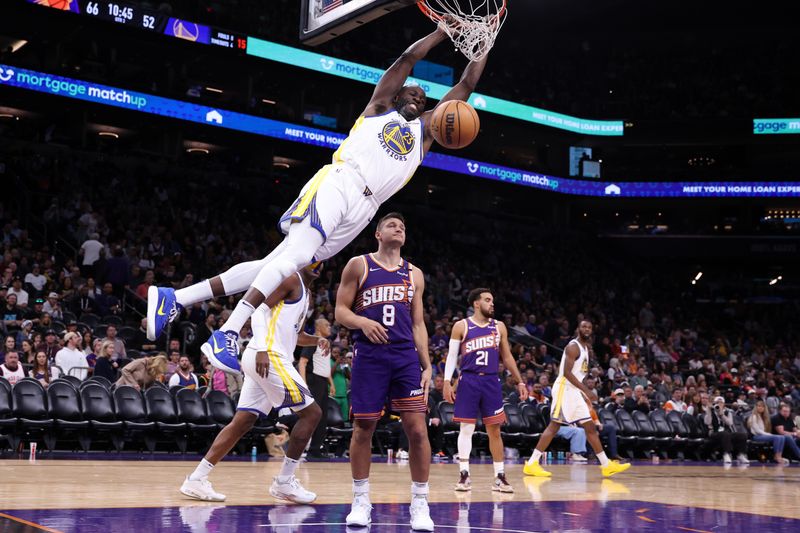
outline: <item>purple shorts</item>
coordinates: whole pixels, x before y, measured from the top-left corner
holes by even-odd
[[[505,421],[505,415],[503,409],[503,400],[501,383],[496,374],[488,374],[482,375],[471,372],[463,372],[458,381],[453,421],[475,424],[479,414],[485,425],[498,424]]]
[[[354,418],[365,420],[375,420],[380,419],[387,400],[391,400],[391,410],[399,412],[427,412],[427,406],[424,400],[424,392],[420,386],[421,370],[418,353],[413,345],[376,345],[365,343],[356,343],[354,349],[353,365],[351,377],[351,407]]]

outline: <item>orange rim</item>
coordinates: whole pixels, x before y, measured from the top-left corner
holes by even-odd
[[[433,20],[438,21],[442,20],[442,16],[430,9],[425,0],[418,0],[417,4],[422,13]],[[497,14],[497,16],[501,16],[505,13],[507,1],[504,0],[502,5],[500,9]]]

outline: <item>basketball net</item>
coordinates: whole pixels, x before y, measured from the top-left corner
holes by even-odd
[[[418,5],[421,11],[443,29],[453,42],[457,50],[461,51],[470,61],[477,61],[483,58],[491,49],[506,17],[506,0],[419,0]]]

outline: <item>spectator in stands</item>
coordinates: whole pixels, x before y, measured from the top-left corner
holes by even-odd
[[[648,383],[647,374],[647,369],[643,365],[638,367],[636,375],[630,378],[629,382],[632,387],[641,386],[642,388],[646,387]]]
[[[646,302],[639,312],[639,325],[642,330],[648,330],[654,327],[655,320],[655,316],[652,310],[652,306],[650,302]]]
[[[791,462],[783,457],[783,450],[786,443],[785,437],[782,435],[773,434],[771,421],[767,411],[766,404],[762,401],[758,401],[747,422],[748,427],[753,436],[753,440],[760,442],[770,442],[773,447],[775,461],[779,464],[784,464],[788,465]],[[793,439],[788,439],[793,442]]]
[[[349,389],[350,372],[351,370],[346,355],[338,345],[331,348],[333,368],[332,374],[336,393],[334,398],[339,405],[344,420],[349,420],[349,403],[347,394]]]
[[[5,360],[5,356],[7,353],[16,351],[16,335],[9,335],[5,337],[2,350],[0,353],[0,363],[3,363]]]
[[[70,375],[75,376],[82,380],[86,379],[88,372],[88,365],[84,354],[80,348],[80,342],[81,338],[79,334],[75,332],[67,332],[64,337],[65,346],[58,351],[55,357],[55,364],[62,370],[65,375]]]
[[[191,362],[188,356],[184,355],[179,357],[179,365],[176,372],[169,378],[168,384],[170,388],[175,386],[192,389],[196,389],[199,388],[199,381],[196,375],[191,371],[192,369]]]
[[[517,388],[516,387],[516,383],[513,377],[510,374],[506,376],[506,379],[502,387],[502,391],[503,397],[507,397],[511,394],[516,392]]]
[[[684,393],[682,387],[676,386],[673,390],[671,400],[667,401],[663,406],[664,411],[667,412],[674,410],[678,412],[683,413],[687,411],[687,404],[683,400],[683,395]]]
[[[624,395],[624,402],[623,406],[627,411],[631,412],[635,409],[636,405],[636,400],[634,396],[633,389],[629,385],[625,385],[622,387]]]
[[[698,392],[693,392],[688,399],[686,410],[686,413],[695,416],[702,412],[701,403],[701,394]]]
[[[106,332],[106,336],[102,341],[108,341],[114,343],[114,354],[112,358],[114,360],[127,358],[127,356],[124,342],[117,337],[117,328],[112,324],[107,326]]]
[[[549,399],[543,394],[542,389],[542,385],[537,382],[533,384],[528,397],[527,402],[531,403],[535,405],[548,403]]]
[[[88,278],[97,276],[94,265],[100,257],[100,252],[104,249],[104,245],[99,240],[99,235],[96,233],[89,233],[87,240],[83,242],[77,254],[82,257],[80,270],[83,277]]]
[[[90,335],[89,343],[92,347],[86,355],[86,361],[88,365],[92,372],[96,366],[97,360],[101,353],[102,349],[102,340],[97,338],[92,339]]]
[[[82,335],[82,350],[85,355],[88,356],[93,353],[96,354],[94,350],[94,340],[92,333],[92,331],[87,329]]]
[[[611,398],[609,398],[610,402],[605,407],[615,413],[618,409],[624,409],[626,398],[625,400],[624,390],[621,388],[616,388],[612,393]]]
[[[16,351],[12,350],[7,352],[5,355],[5,359],[4,363],[0,364],[0,376],[4,377],[12,386],[25,377],[25,373],[23,368],[19,361],[19,357]]]
[[[544,396],[548,398],[552,398],[552,390],[549,381],[549,377],[547,373],[543,373],[543,374],[539,376],[539,382],[542,388],[541,391]]]
[[[58,293],[54,292],[50,292],[43,306],[43,312],[48,313],[53,319],[58,320],[63,320],[63,311],[59,299]]]
[[[60,373],[57,367],[51,367],[46,352],[40,351],[35,354],[35,359],[33,365],[28,374],[32,378],[36,379],[42,384],[44,388],[48,387],[51,381],[59,377]]]
[[[633,398],[635,401],[634,407],[628,411],[633,413],[633,410],[637,410],[647,414],[650,412],[650,400],[646,394],[644,389],[641,385],[637,385],[633,390]]]
[[[732,411],[726,408],[724,398],[720,396],[715,397],[711,406],[708,402],[708,396],[704,395],[701,400],[703,411],[703,421],[709,429],[709,438],[712,445],[723,451],[723,463],[727,465],[732,464],[731,453],[736,452],[739,465],[748,465],[749,461],[746,456],[747,434],[736,431],[734,424]]]
[[[165,374],[165,378],[168,382],[173,375],[177,372],[180,365],[181,354],[179,350],[168,350],[168,361],[167,370]]]
[[[56,355],[61,347],[58,342],[58,338],[54,329],[50,329],[45,332],[44,343],[36,348],[37,351],[44,351],[46,352],[51,363],[55,362]]]
[[[6,297],[5,301],[5,305],[2,311],[3,319],[3,324],[6,331],[10,333],[18,331],[24,317],[24,311],[17,306],[17,295],[9,292]]]
[[[19,307],[24,309],[27,308],[29,300],[29,293],[22,288],[22,280],[19,276],[15,276],[12,280],[12,286],[7,292],[7,298],[13,295],[16,296],[17,300],[16,305]]]
[[[800,431],[795,424],[791,412],[791,407],[788,403],[782,402],[780,404],[778,413],[772,417],[771,421],[773,430],[776,434],[788,437],[787,442],[790,440],[797,446],[797,439],[800,438]],[[800,454],[798,454],[796,459],[800,460]]]
[[[132,341],[132,348],[136,348],[144,352],[156,350],[157,346],[155,341],[150,341],[147,337],[147,318],[143,317],[140,322],[140,328],[137,329]]]
[[[28,339],[22,341],[19,354],[20,359],[23,364],[32,365],[34,361],[36,354],[35,345],[33,340],[26,340]],[[0,356],[0,362],[2,362],[2,356]]]
[[[147,298],[147,292],[150,286],[154,285],[155,275],[153,270],[147,270],[143,279],[140,284],[136,288],[136,294],[139,299],[146,302]]]
[[[91,313],[93,314],[97,312],[97,306],[93,297],[90,296],[88,286],[84,284],[80,286],[75,297],[71,301],[71,309],[74,314],[79,317],[85,313]]]
[[[47,278],[41,273],[40,266],[37,262],[32,265],[32,271],[25,275],[24,282],[26,284],[30,284],[37,292],[37,294],[40,294],[47,282]]]
[[[67,275],[63,280],[61,285],[61,289],[59,295],[59,299],[62,303],[62,305],[70,305],[72,299],[76,296],[76,292],[73,278]]]
[[[101,345],[95,365],[93,376],[100,376],[105,378],[114,383],[117,379],[117,374],[119,366],[117,361],[111,360],[114,352],[114,344],[109,341],[100,341]]]
[[[106,280],[112,284],[114,295],[118,298],[122,298],[125,288],[129,286],[130,282],[129,276],[130,266],[129,260],[125,255],[121,246],[116,246],[112,252],[112,257],[107,261],[106,274]]]
[[[572,426],[562,425],[556,434],[557,437],[561,437],[569,441],[570,446],[571,460],[576,462],[584,463],[588,461],[586,455],[586,434],[583,428]]]
[[[439,417],[438,404],[444,400],[443,395],[443,386],[444,380],[442,374],[437,374],[432,381],[432,387],[429,393],[428,400],[428,434],[431,445],[432,454],[441,458],[446,456],[443,447],[443,430],[441,418]]]
[[[113,285],[109,282],[107,282],[103,285],[101,293],[96,296],[95,299],[99,313],[104,316],[111,315],[120,315],[122,310],[121,311],[120,301],[113,293]]]
[[[167,359],[165,355],[161,354],[156,356],[137,359],[122,368],[120,378],[116,381],[116,386],[130,386],[140,390],[145,389],[157,381],[162,381],[167,367]]]
[[[22,342],[25,340],[31,340],[33,335],[33,323],[30,319],[26,319],[21,322],[20,330],[16,333],[15,338],[15,342],[17,347],[21,347]]]
[[[297,364],[298,373],[307,384],[310,392],[322,411],[322,415],[314,432],[307,453],[310,458],[321,458],[325,457],[323,448],[324,440],[327,429],[327,404],[329,394],[335,396],[335,387],[331,374],[331,360],[330,343],[328,339],[331,335],[331,329],[330,322],[323,317],[316,318],[314,335],[320,339],[317,345],[304,347],[300,353],[300,358]]]

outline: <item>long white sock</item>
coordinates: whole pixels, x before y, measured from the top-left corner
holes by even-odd
[[[527,462],[530,464],[539,463],[540,459],[542,455],[542,452],[537,449],[535,449]]]
[[[279,482],[285,482],[289,480],[294,475],[297,468],[299,464],[299,460],[292,459],[288,457],[285,457],[279,474],[277,478]]]
[[[459,453],[459,472],[466,471],[468,474],[470,471],[470,464],[468,460],[466,461],[462,461]]]
[[[601,453],[596,453],[596,455],[602,467],[608,466],[609,462],[609,460],[606,455],[607,454],[603,451],[599,452]]]
[[[496,476],[500,474],[504,474],[504,462],[493,462],[494,475]]]
[[[203,458],[198,465],[193,473],[188,477],[192,481],[198,481],[201,479],[208,477],[215,465]]]
[[[185,307],[186,307],[195,303],[205,301],[213,298],[213,292],[209,280],[204,280],[187,287],[176,291],[175,296],[177,303]]]
[[[251,304],[244,299],[241,299],[236,306],[228,319],[220,328],[223,332],[228,331],[233,331],[238,334],[250,316],[254,313],[255,309],[252,304]]]
[[[465,470],[469,473],[469,462],[472,446],[472,438],[475,428],[475,424],[461,422],[460,429],[457,441],[460,470]]]
[[[365,478],[366,479],[353,479],[353,490],[354,496],[365,495],[368,497],[370,492],[369,479]]]

